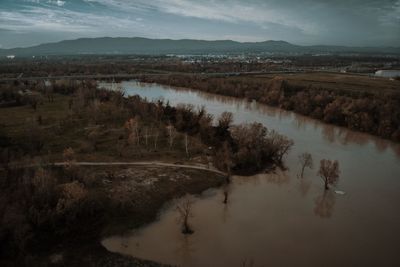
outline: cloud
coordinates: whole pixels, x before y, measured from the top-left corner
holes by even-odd
[[[57,0],[49,0],[48,3],[54,4],[61,7],[62,6],[64,6],[66,2],[65,1]]]
[[[380,21],[385,25],[389,25],[396,26],[400,28],[400,0],[397,1],[390,6],[389,10],[380,16]]]
[[[221,21],[234,24],[245,23],[251,23],[263,28],[279,25],[289,28],[297,29],[307,35],[317,35],[328,31],[336,24],[349,23],[343,30],[350,30],[354,21],[357,24],[364,24],[364,22],[376,23],[384,27],[390,24],[400,26],[400,0],[300,0],[296,1],[288,0],[248,0],[246,1],[234,0],[156,0],[151,1],[147,0],[85,0],[118,10],[127,11],[152,11],[156,10],[161,13],[171,14],[177,16],[194,18],[206,20]]]
[[[0,0],[0,24],[2,29],[8,30],[7,37],[11,40],[21,38],[20,33],[29,33],[31,37],[37,32],[53,41],[55,37],[67,39],[71,36],[138,36],[162,38],[231,39],[243,41],[259,41],[271,39],[279,39],[302,44],[384,45],[400,45],[400,0],[242,0],[49,0]],[[0,30],[1,36],[6,36],[5,32]],[[28,36],[18,40],[28,40]]]
[[[57,0],[24,0],[24,2],[37,3],[35,4],[46,3],[56,5],[60,7],[64,6],[66,2],[67,1]]]
[[[50,8],[43,6],[30,6],[18,9],[17,11],[4,11],[0,10],[0,23],[5,30],[22,31],[40,31],[75,32],[87,33],[100,32],[106,29],[111,29],[118,30],[123,29],[128,30],[134,27],[139,28],[145,26],[138,20],[132,20],[128,18],[120,17],[120,18],[112,15],[98,14],[87,12],[75,11],[66,9]]]
[[[0,22],[3,26],[5,28],[9,30],[20,31],[18,32],[24,31],[41,30],[45,31],[47,30],[56,31],[73,32],[80,31],[84,32],[88,30],[88,27],[77,20],[78,14],[70,11],[66,12],[58,10],[50,10],[45,8],[39,7],[34,7],[29,9],[11,12],[9,11],[0,11]]]
[[[313,22],[309,22],[299,19],[291,12],[285,11],[281,9],[277,9],[275,5],[269,5],[262,2],[256,2],[240,1],[236,0],[227,2],[227,1],[200,0],[196,1],[192,0],[156,0],[152,1],[142,0],[131,1],[127,0],[84,0],[94,2],[116,9],[127,10],[145,10],[147,11],[156,10],[161,13],[166,13],[186,17],[208,20],[222,21],[232,23],[239,23],[244,22],[253,23],[261,26],[265,26],[270,23],[296,28],[308,34],[318,34],[318,24]]]

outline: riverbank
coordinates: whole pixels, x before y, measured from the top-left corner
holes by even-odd
[[[21,86],[25,88],[18,91],[12,83],[2,91],[5,98],[12,99],[14,104],[3,108],[0,117],[1,156],[0,205],[1,222],[0,235],[0,258],[3,265],[46,265],[53,263],[69,266],[87,261],[99,266],[108,262],[109,252],[102,255],[81,255],[77,247],[89,247],[105,236],[141,226],[154,220],[159,210],[167,201],[188,194],[197,194],[208,188],[220,186],[227,181],[225,172],[229,173],[234,161],[237,168],[256,170],[262,168],[264,162],[279,164],[293,143],[285,137],[258,124],[231,125],[233,118],[232,113],[224,113],[215,125],[212,117],[203,109],[195,109],[191,106],[172,106],[161,101],[151,102],[137,96],[125,96],[121,90],[112,91],[97,88],[97,83],[89,81],[59,81],[51,87],[42,87],[36,83]],[[213,163],[222,171],[214,170]]]
[[[72,193],[76,197],[69,200],[61,219],[57,214],[51,219],[52,231],[46,226],[38,228],[25,248],[28,254],[23,257],[13,257],[7,260],[7,255],[3,255],[2,266],[25,265],[31,266],[36,265],[46,266],[52,263],[61,266],[116,266],[112,264],[127,264],[123,266],[160,266],[153,263],[116,255],[105,250],[99,244],[100,240],[105,236],[122,233],[128,229],[140,227],[155,220],[159,211],[165,203],[175,198],[179,198],[186,194],[197,194],[209,188],[221,186],[225,181],[225,176],[204,170],[173,167],[160,167],[98,166],[85,166],[79,171],[85,173],[84,177],[92,176],[81,182],[74,181],[60,185],[77,188],[78,183],[84,192],[82,197]],[[54,167],[54,172],[60,175],[64,173],[61,167]]]
[[[255,100],[261,103],[291,111],[331,124],[345,127],[349,129],[367,133],[400,143],[400,81],[380,78],[347,74],[322,73],[313,73],[250,75],[218,77],[209,77],[199,73],[190,75],[173,74],[169,75],[142,75],[138,81],[193,89],[205,92],[251,100]]]
[[[126,106],[128,102],[123,95],[115,93],[111,95],[97,89],[97,83],[86,82],[57,83],[55,90],[47,91],[32,84],[19,92],[13,83],[2,92],[2,96],[12,98],[14,105],[1,108],[0,119],[0,265],[5,266],[48,266],[53,262],[63,266],[83,266],[110,266],[109,261],[120,261],[130,265],[140,261],[115,256],[101,248],[98,243],[103,236],[139,226],[154,220],[164,203],[188,193],[199,193],[208,188],[221,185],[227,178],[220,172],[205,168],[211,157],[204,152],[209,150],[197,137],[187,136],[173,128],[168,132],[166,122],[152,115],[137,116],[139,110],[144,112],[157,106],[138,99],[131,99],[129,110]]]
[[[128,95],[139,95],[148,99],[164,99],[174,106],[180,103],[203,106],[217,119],[225,110],[234,114],[234,124],[256,121],[294,140],[295,144],[285,159],[286,169],[249,177],[234,177],[228,187],[209,191],[200,197],[194,197],[193,214],[190,223],[195,232],[187,238],[183,238],[176,223],[177,211],[172,207],[162,212],[160,219],[140,229],[113,236],[102,242],[108,249],[127,255],[134,255],[161,262],[186,266],[241,266],[245,260],[254,262],[255,266],[299,265],[308,266],[333,266],[398,265],[396,245],[399,241],[398,229],[399,219],[398,215],[399,203],[400,145],[393,142],[369,135],[330,125],[290,112],[241,99],[206,93],[200,91],[153,84],[144,84],[133,81],[120,84]],[[321,178],[317,175],[319,161],[326,158],[339,160],[341,171],[338,184],[326,192]],[[311,153],[315,168],[306,170],[302,179],[297,177],[302,170],[297,157],[305,152]],[[345,195],[336,194],[334,190],[345,191]],[[227,205],[223,203],[226,191],[228,195]],[[343,242],[344,235],[347,241]]]
[[[229,259],[235,262],[227,266],[240,265],[243,259],[255,258],[256,264],[273,261],[279,264],[282,260],[303,259],[304,265],[320,265],[326,263],[326,258],[331,258],[330,263],[337,266],[351,258],[353,265],[360,265],[377,260],[387,263],[397,262],[397,255],[394,249],[398,241],[395,229],[399,223],[397,214],[399,199],[398,200],[399,146],[395,143],[368,135],[321,123],[311,119],[254,102],[204,93],[193,90],[178,90],[165,86],[128,82],[121,85],[128,95],[139,95],[148,99],[158,99],[162,98],[172,106],[182,103],[192,104],[194,108],[204,105],[216,119],[225,111],[235,114],[233,123],[238,124],[256,120],[271,129],[275,129],[294,140],[295,144],[285,160],[287,169],[283,175],[269,174],[240,179],[239,183],[231,182],[232,191],[229,195],[228,206],[223,204],[224,195],[220,191],[211,200],[206,196],[201,197],[197,205],[209,204],[198,210],[195,206],[193,222],[195,231],[194,240],[203,235],[205,241],[197,244],[199,248],[211,249],[210,254],[203,250],[203,259],[213,259],[213,252],[218,252],[218,257],[222,260]],[[102,213],[96,210],[88,215],[93,219],[83,234],[71,234],[71,241],[62,247],[57,245],[58,239],[51,245],[54,249],[43,256],[43,260],[49,261],[49,254],[54,259],[66,258],[69,264],[78,266],[81,259],[90,262],[90,258],[99,265],[111,257],[120,257],[106,251],[99,246],[91,248],[90,242],[86,243],[85,237],[98,241],[94,236],[98,219],[94,215]],[[316,163],[325,158],[339,159],[341,172],[338,187],[347,193],[343,196],[337,196],[331,191],[325,195],[320,178],[316,176],[316,170],[307,170],[304,179],[296,179],[299,170],[298,155],[309,151]],[[75,148],[75,162],[86,161],[107,161],[99,156],[101,152],[113,147],[115,139],[103,138],[104,142],[97,143],[97,151],[80,155]],[[139,152],[134,142],[120,158],[116,149],[113,158],[107,157],[116,161],[128,161],[128,153]],[[104,236],[117,234],[130,225],[124,216],[119,224],[127,227],[114,227],[108,231],[104,230]],[[173,242],[167,238],[162,243],[157,232],[151,231],[156,237],[158,247],[170,247]],[[22,129],[24,118],[6,121],[14,125],[7,129]],[[25,195],[12,193],[14,202],[20,204]],[[173,216],[171,225],[175,232],[178,238],[182,238]],[[227,251],[223,253],[208,244],[206,240],[212,240],[211,245],[218,244]],[[158,153],[153,150],[144,149],[145,139],[141,139],[142,153]],[[70,126],[61,129],[68,136],[75,130]],[[325,249],[335,244],[335,258]],[[25,114],[35,114],[31,107],[24,106]],[[77,181],[90,185],[90,179],[86,180],[76,176]],[[163,152],[172,154],[166,141]],[[184,147],[180,145],[182,158],[187,158]],[[348,236],[349,242],[343,245],[342,236]],[[176,138],[174,144],[182,144],[184,140]],[[144,227],[157,225],[158,215],[156,220]],[[61,139],[64,145],[70,144],[69,139]],[[230,248],[236,244],[241,244],[238,250]],[[88,138],[84,135],[76,133],[78,138]],[[265,254],[265,247],[269,247],[270,254]],[[66,101],[64,106],[68,111],[68,101]],[[48,141],[56,139],[55,133]],[[85,168],[90,175],[92,168]],[[243,251],[242,247],[248,247],[248,252]],[[142,257],[155,260],[154,256]],[[131,229],[139,229],[132,223]],[[13,117],[20,113],[10,113]],[[266,215],[261,220],[260,214]],[[218,219],[210,221],[209,217]],[[17,225],[11,223],[0,225]],[[207,237],[213,232],[212,238]],[[68,180],[61,183],[72,182]],[[24,181],[18,179],[12,181]]]

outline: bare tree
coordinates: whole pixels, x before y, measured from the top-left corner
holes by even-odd
[[[176,130],[174,126],[170,124],[170,125],[167,126],[168,135],[169,139],[169,147],[172,148],[173,142],[176,134]]]
[[[154,150],[157,150],[157,145],[159,136],[159,132],[157,129],[154,136]]]
[[[188,197],[187,197],[179,204],[178,204],[176,208],[179,214],[179,219],[182,224],[182,233],[185,234],[191,234],[194,232],[191,228],[189,224],[189,218],[194,216],[193,215],[192,210],[193,200]]]
[[[292,140],[273,131],[268,131],[268,129],[260,123],[252,123],[250,124],[246,123],[230,127],[230,132],[236,147],[235,151],[233,155],[234,165],[236,169],[245,169],[253,171],[262,169],[267,161],[280,165],[282,165],[282,159],[289,151],[293,144]]]
[[[340,172],[339,168],[339,164],[337,160],[333,161],[325,159],[320,160],[320,168],[318,172],[318,175],[323,179],[325,187],[325,191],[329,189],[329,185],[335,184],[337,181],[339,177]]]
[[[189,134],[185,133],[185,146],[186,156],[189,157],[189,153],[188,146],[189,144],[188,139],[188,135]]]
[[[148,131],[148,127],[145,127],[145,139],[146,149],[148,146],[148,139],[149,135]]]
[[[218,119],[218,125],[220,128],[227,129],[229,128],[233,121],[233,114],[229,112],[223,112]]]
[[[136,126],[134,130],[135,130],[135,132],[137,140],[137,144],[140,145],[140,139],[139,124],[139,118],[137,117],[135,117],[136,122]]]
[[[299,158],[299,162],[301,165],[301,172],[300,177],[303,178],[304,171],[306,167],[310,168],[311,169],[313,168],[313,164],[312,155],[310,153],[306,152],[299,155],[298,160]]]
[[[289,151],[294,144],[293,140],[289,139],[285,136],[279,134],[273,130],[273,131],[270,132],[269,137],[270,141],[269,141],[272,145],[274,152],[274,157],[276,162],[278,163],[282,163],[282,160],[285,155],[288,154]]]
[[[224,194],[223,204],[228,204],[229,193],[230,189],[229,191],[229,185],[227,184],[226,183],[223,189],[223,196]]]
[[[135,143],[138,145],[140,144],[139,127],[139,119],[137,116],[134,118],[132,118],[125,122],[124,128],[127,130],[128,136],[128,142],[132,144]]]
[[[226,204],[227,204],[228,198],[228,192],[226,191],[222,192],[224,193],[224,198],[223,203]]]

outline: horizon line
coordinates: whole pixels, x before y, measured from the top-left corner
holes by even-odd
[[[305,47],[322,46],[343,47],[350,48],[400,48],[400,44],[399,46],[355,46],[332,44],[317,44],[303,45],[290,42],[283,40],[276,40],[270,39],[262,41],[238,41],[230,39],[202,39],[182,38],[178,39],[168,38],[153,38],[138,36],[118,36],[114,37],[110,36],[102,36],[98,37],[82,37],[71,39],[64,39],[59,41],[47,42],[26,46],[20,46],[8,48],[0,48],[0,50],[24,49],[35,47],[42,45],[51,44],[55,44],[68,41],[75,41],[85,39],[102,39],[106,38],[113,39],[133,39],[137,38],[138,39],[157,40],[162,41],[162,40],[175,41],[196,41],[215,42],[222,41],[229,42],[233,42],[242,44],[251,43],[279,42],[283,42],[289,44],[297,46]]]

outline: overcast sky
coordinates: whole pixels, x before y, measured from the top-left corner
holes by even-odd
[[[0,47],[5,48],[21,46],[29,46],[42,43],[84,37],[116,36],[182,39],[184,38],[213,40],[218,39],[227,39],[243,41],[283,40],[302,45],[318,44],[361,46],[400,46],[400,0],[241,0],[92,0],[0,0]]]

